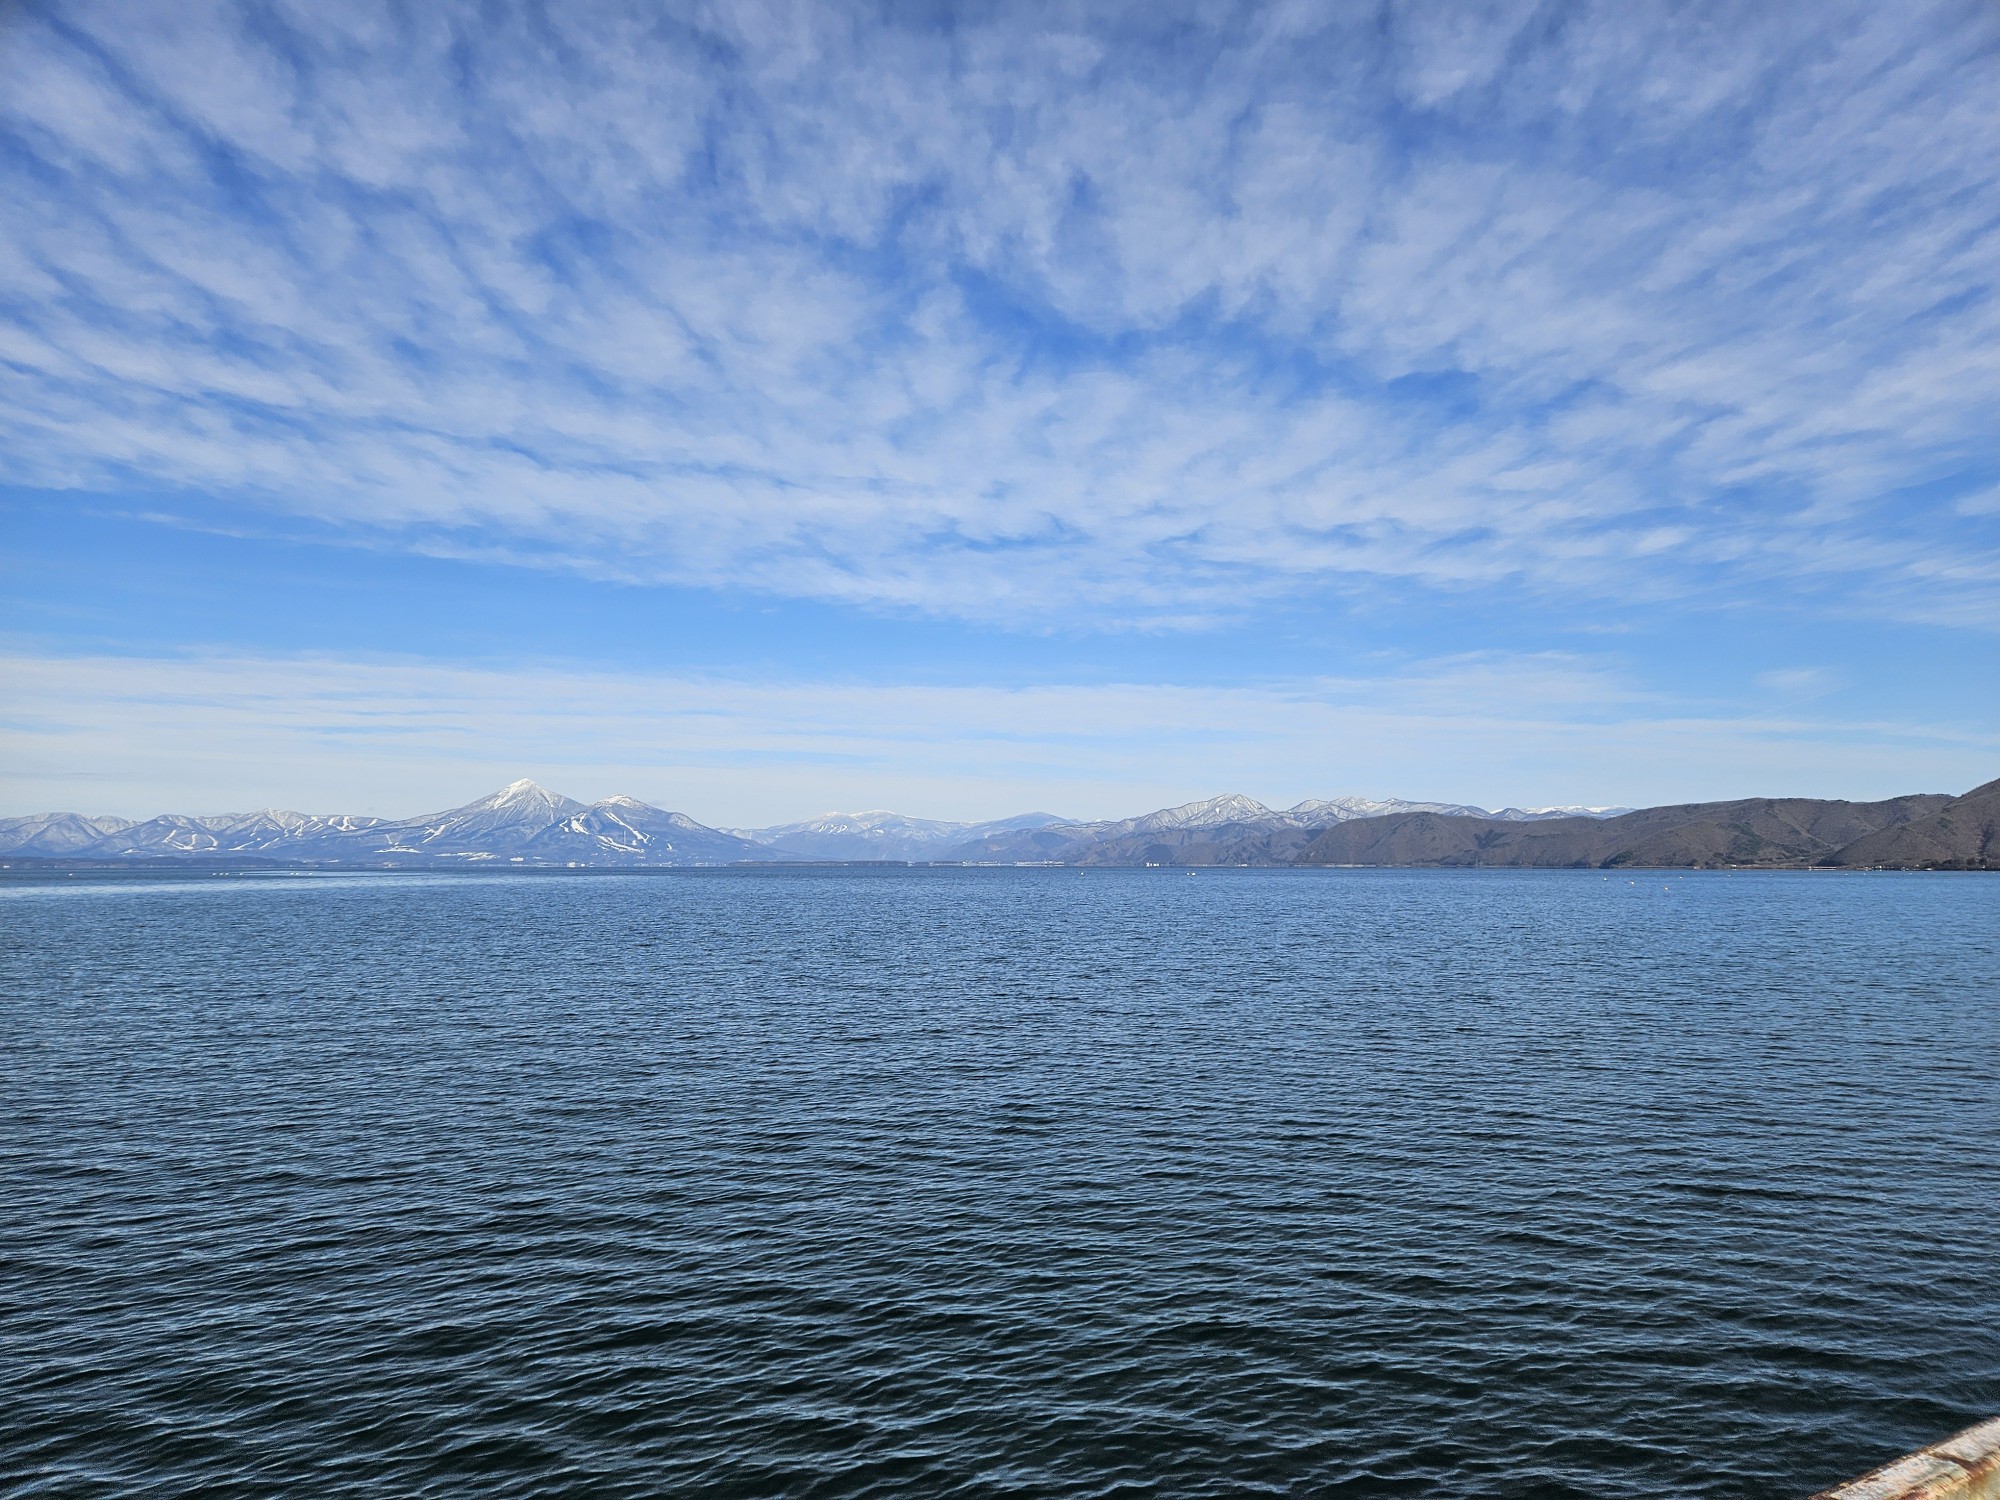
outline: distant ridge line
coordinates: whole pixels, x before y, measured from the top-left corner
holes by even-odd
[[[584,804],[523,779],[463,806],[408,819],[310,815],[278,810],[204,817],[169,814],[139,822],[66,813],[0,819],[0,867],[116,867],[165,862],[301,868],[678,868],[743,864],[985,863],[1078,866],[1319,866],[2000,869],[2000,779],[1960,795],[1920,794],[1872,802],[1768,797],[1639,809],[1481,809],[1464,805],[1347,798],[1312,800],[1278,811],[1241,795],[1216,797],[1127,819],[1078,822],[1038,813],[974,824],[918,819],[886,811],[840,814],[762,829],[723,830],[622,795]]]

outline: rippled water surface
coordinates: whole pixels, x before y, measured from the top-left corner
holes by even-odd
[[[0,889],[0,1402],[0,1491],[54,1495],[1090,1495],[1789,1496],[2000,1411],[2000,878],[1901,875],[840,870],[566,877],[322,877],[18,882]]]

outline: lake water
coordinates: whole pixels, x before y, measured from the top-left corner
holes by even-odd
[[[765,870],[638,876],[57,879],[0,886],[0,1491],[24,1495],[1109,1495],[1797,1496],[2000,1409],[2000,880],[1980,876],[1347,871]]]

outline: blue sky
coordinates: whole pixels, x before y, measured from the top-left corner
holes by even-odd
[[[1233,789],[1276,802],[1347,793],[1525,804],[1958,790],[2000,771],[2000,12],[1989,4],[707,5],[64,4],[0,7],[1,811],[215,811],[259,805],[408,814],[528,773],[579,796],[625,791],[727,825],[883,804],[926,815],[1119,814]]]

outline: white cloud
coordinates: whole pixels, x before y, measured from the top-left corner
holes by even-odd
[[[686,23],[605,6],[561,6],[541,22],[442,9],[67,6],[87,46],[21,11],[0,54],[0,124],[20,149],[0,173],[0,474],[26,484],[207,496],[172,503],[268,511],[619,575],[1007,619],[1055,607],[1124,621],[1209,618],[1273,593],[1371,575],[1457,588],[1516,578],[1559,598],[1833,586],[1893,613],[1975,623],[2000,618],[2000,545],[1982,508],[1910,499],[1920,485],[1993,468],[2000,334],[1991,203],[2000,187],[2000,126],[1990,107],[2000,21],[1976,6],[1579,8],[1396,6],[1391,34],[1270,10],[1226,31],[1153,32],[1143,11],[1078,32],[1017,8],[934,32],[859,23],[841,7],[715,5]]]

